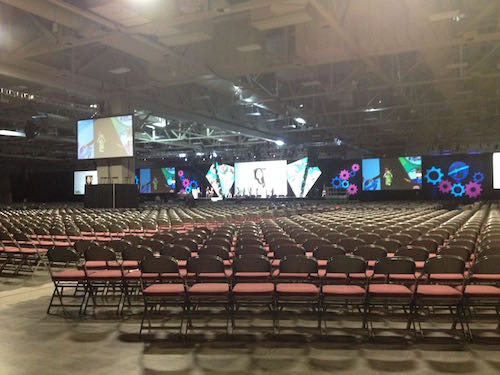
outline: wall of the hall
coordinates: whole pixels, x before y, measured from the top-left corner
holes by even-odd
[[[437,184],[428,183],[425,177],[427,171],[433,167],[440,169],[443,174],[443,179],[448,179],[454,183],[450,176],[450,169],[454,163],[463,163],[468,169],[468,176],[459,182],[464,186],[473,180],[474,174],[481,184],[481,193],[478,199],[500,199],[500,190],[493,190],[492,181],[492,153],[474,155],[468,154],[457,155],[423,156],[422,163],[423,185],[421,190],[379,191],[363,191],[362,168],[362,160],[321,159],[316,162],[322,173],[309,192],[309,197],[319,197],[324,187],[331,187],[340,181],[339,175],[349,173],[347,185],[353,185],[357,191],[351,198],[363,200],[431,200],[467,202],[472,200],[466,196],[456,197],[441,193]],[[2,170],[2,178],[0,178],[0,203],[21,202],[25,200],[29,202],[60,202],[83,201],[83,196],[73,196],[73,170],[91,170],[96,168],[94,161],[66,163],[36,162],[9,163],[4,161],[0,163]],[[138,160],[136,166],[138,172],[140,168],[176,167],[176,191],[182,188],[182,182],[177,174],[179,170],[183,170],[184,174],[191,180],[196,180],[203,196],[206,188],[210,186],[205,176],[213,161],[208,159],[204,162],[200,162],[177,160]],[[155,200],[156,194],[142,194],[141,200]],[[165,193],[160,195],[163,200],[172,199],[177,195]],[[293,196],[290,186],[288,186],[288,195]],[[234,164],[224,159],[221,163]]]

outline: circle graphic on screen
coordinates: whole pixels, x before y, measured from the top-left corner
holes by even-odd
[[[469,171],[469,165],[461,161],[456,161],[451,164],[448,170],[448,176],[452,178],[454,180],[458,182],[463,180],[468,177]]]

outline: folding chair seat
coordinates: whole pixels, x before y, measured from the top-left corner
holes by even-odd
[[[415,263],[410,258],[393,256],[384,258],[378,260],[374,267],[373,275],[369,279],[368,284],[366,305],[367,309],[367,318],[370,335],[374,337],[373,320],[373,316],[372,312],[374,308],[383,307],[385,312],[389,312],[388,307],[397,308],[402,308],[403,312],[406,317],[407,324],[406,329],[410,329],[412,320],[412,308],[413,292],[411,288],[415,283]]]
[[[328,318],[326,316],[329,308],[333,308],[338,310],[342,310],[346,307],[356,307],[360,313],[365,314],[366,284],[366,263],[363,258],[353,255],[346,255],[342,254],[331,258],[328,262],[325,275],[322,279],[321,293],[322,297],[321,302],[324,326],[326,331]],[[351,275],[357,276],[351,279]],[[363,318],[363,327],[365,326]]]
[[[54,286],[54,290],[51,297],[47,311],[47,314],[50,314],[53,307],[59,307],[66,308],[77,307],[80,314],[86,296],[85,273],[83,270],[75,268],[80,261],[80,255],[74,250],[69,247],[58,247],[49,249],[47,253],[48,265],[49,272]],[[72,300],[76,302],[65,304],[64,300]],[[57,271],[56,266],[66,269]],[[57,300],[60,304],[53,304]],[[67,293],[68,289],[72,293]],[[66,267],[71,266],[71,268]]]
[[[317,261],[313,258],[306,257],[305,255],[290,255],[285,257],[280,261],[279,270],[275,277],[276,281],[276,306],[277,310],[276,319],[276,324],[279,331],[280,325],[280,321],[281,311],[286,307],[301,308],[307,308],[318,314],[318,328],[321,329],[320,290],[317,277],[318,271],[318,266]]]
[[[163,318],[165,317],[166,313],[164,308],[182,308],[181,319],[178,332],[182,333],[183,322],[187,304],[186,295],[186,286],[183,278],[180,274],[176,260],[171,257],[165,256],[154,256],[151,254],[144,257],[140,264],[140,269],[141,277],[140,282],[142,294],[144,302],[144,309],[140,327],[140,335],[142,335],[146,320],[149,333],[154,329],[166,329],[164,323],[156,327],[152,325],[151,320],[155,313]]]
[[[463,275],[465,264],[462,258],[456,256],[446,255],[439,255],[428,259],[425,264],[421,276],[414,287],[415,294],[414,303],[415,316],[418,324],[420,333],[423,338],[424,334],[421,324],[424,314],[420,312],[425,308],[432,307],[433,312],[439,309],[444,309],[449,310],[450,314],[447,318],[452,318],[453,324],[451,329],[455,329],[457,322],[460,322],[465,337],[461,307],[462,293],[456,286],[463,284],[459,277],[459,280],[453,279],[454,275]],[[452,278],[447,278],[446,275],[452,275]]]
[[[235,317],[241,307],[254,307],[256,306],[265,307],[272,313],[273,325],[273,330],[275,325],[274,297],[275,287],[272,279],[271,270],[271,263],[266,257],[254,254],[238,256],[233,263],[233,274],[232,291],[233,307],[232,322],[233,330],[235,327]]]
[[[187,292],[187,297],[188,326],[186,332],[192,327],[192,315],[200,307],[221,307],[224,309],[226,318],[226,333],[228,330],[229,322],[231,311],[230,276],[225,274],[225,268],[223,260],[219,257],[206,255],[208,256],[189,258],[187,265],[188,275],[193,275],[189,281]]]

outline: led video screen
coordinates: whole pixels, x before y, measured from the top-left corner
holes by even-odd
[[[479,199],[487,189],[491,189],[491,176],[489,164],[491,155],[483,154],[475,155],[469,154],[465,155],[446,155],[427,157],[424,160],[424,192],[436,199],[449,199],[458,198]]]
[[[155,193],[174,193],[176,186],[176,181],[175,168],[171,167],[167,167],[163,168],[144,168],[139,170],[139,189],[140,193],[146,194]]]
[[[77,154],[79,160],[88,159],[95,159],[125,157],[130,157],[134,156],[133,143],[133,116],[130,115],[105,118],[81,120],[77,123],[77,144],[78,149]]]
[[[74,195],[85,195],[85,185],[98,185],[98,175],[97,170],[92,170],[90,171],[74,171]]]
[[[235,177],[234,172],[234,167],[226,164],[220,164],[216,163],[211,165],[206,175],[207,179],[213,188],[218,197],[227,197],[230,192],[233,185]]]
[[[361,184],[361,166],[359,160],[335,160],[329,163],[329,169],[331,172],[330,176],[334,175],[328,180],[335,191],[347,192],[346,193],[351,196],[355,196],[359,193]],[[374,159],[366,159],[369,160],[376,160]]]
[[[286,160],[280,160],[276,161],[267,161],[251,162],[235,163],[235,196],[254,196],[263,198],[273,196],[287,196],[287,164]]]
[[[301,159],[287,165],[287,179],[290,186],[293,192],[296,197],[306,197],[308,193],[314,184],[318,179],[322,173],[319,167],[315,166],[308,166],[308,157],[306,157]]]
[[[363,191],[392,190],[404,190],[421,189],[422,185],[422,160],[420,156],[409,156],[405,157],[381,159],[376,158],[372,159],[363,159],[362,163]]]
[[[497,152],[493,154],[493,188],[496,189],[500,189],[500,152]]]

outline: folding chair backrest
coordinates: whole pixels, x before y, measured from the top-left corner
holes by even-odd
[[[77,251],[76,251],[70,247],[53,247],[48,249],[47,253],[47,257],[50,263],[76,263],[80,260],[80,256]]]
[[[242,255],[234,259],[232,267],[233,267],[233,273],[242,272],[271,272],[271,264],[268,258],[260,255],[252,254]]]
[[[325,245],[317,246],[313,252],[313,256],[315,259],[322,260],[327,260],[333,257],[334,257],[345,254],[345,250],[343,247],[336,245],[328,244],[330,245]]]
[[[485,256],[476,261],[471,268],[472,274],[500,274],[500,254],[498,255],[493,255]]]
[[[295,273],[310,274],[318,272],[318,264],[316,259],[307,257],[304,255],[290,255],[284,257],[281,261],[279,267],[279,273]]]
[[[149,247],[143,245],[139,245],[137,246],[132,246],[127,248],[123,251],[122,256],[123,260],[131,260],[140,261],[144,258],[148,256],[152,256],[153,254],[153,250]]]
[[[306,251],[314,251],[318,246],[327,245],[325,246],[331,245],[331,242],[325,239],[319,238],[310,238],[303,243],[303,246]]]
[[[327,264],[326,269],[326,274],[331,273],[342,273],[346,274],[357,273],[365,273],[366,269],[366,264],[365,260],[361,257],[353,255],[337,255],[330,259]]]
[[[397,250],[395,254],[397,256],[407,257],[412,259],[415,261],[426,261],[429,257],[429,251],[423,247],[410,245],[406,245]]]
[[[228,250],[231,248],[231,243],[228,239],[224,238],[219,238],[215,237],[217,238],[211,238],[206,241],[205,245],[212,245],[219,246],[223,247]]]
[[[371,244],[373,245],[365,245],[359,246],[354,250],[353,255],[359,256],[366,260],[378,260],[387,256],[387,251],[381,246],[375,245]]]
[[[158,274],[161,278],[161,274],[172,274],[179,273],[179,270],[177,262],[174,258],[166,256],[147,256],[142,259],[140,265],[142,273],[146,274]]]
[[[416,246],[420,246],[424,247],[431,252],[435,252],[437,250],[438,244],[435,240],[431,238],[427,238],[423,237],[418,239],[411,242],[412,245]]]
[[[374,274],[381,274],[385,275],[398,274],[415,274],[415,263],[412,259],[405,257],[394,256],[392,257],[386,257],[378,260],[374,267]]]
[[[299,247],[297,244],[293,245],[293,244],[288,245],[284,244],[286,245],[281,245],[277,247],[274,251],[274,258],[277,259],[281,259],[285,257],[285,256],[296,255],[304,255],[305,251],[303,247]]]
[[[463,274],[465,267],[465,263],[463,259],[457,256],[449,255],[438,255],[428,259],[425,264],[422,273],[430,275],[435,274]]]
[[[202,257],[198,256],[197,257],[193,257],[188,260],[187,265],[187,269],[188,273],[200,274],[201,273],[224,273],[225,269],[223,261],[220,257],[214,256],[206,256]]]
[[[343,238],[338,241],[338,245],[343,247],[346,251],[347,252],[353,252],[357,247],[367,244],[362,239],[356,238]]]
[[[168,233],[158,233],[160,234],[156,234],[152,237],[155,239],[157,239],[161,241],[165,244],[169,244],[173,242],[175,238],[172,234]]]
[[[252,254],[257,255],[267,256],[267,251],[263,246],[255,245],[250,245],[252,246],[247,246],[237,247],[235,251],[235,252],[237,256],[242,255],[248,255]]]
[[[374,245],[380,246],[384,248],[387,252],[394,252],[398,250],[402,245],[400,241],[395,239],[381,239],[374,242]]]
[[[160,252],[161,255],[173,257],[174,259],[181,260],[188,260],[191,256],[191,252],[189,248],[185,246],[172,244],[168,244],[164,246]]]
[[[457,256],[464,260],[466,263],[470,258],[471,254],[470,250],[465,247],[455,246],[450,246],[441,249],[438,254],[441,255],[448,255]]]
[[[203,257],[208,256],[215,256],[219,257],[224,260],[229,260],[230,258],[228,250],[224,247],[215,245],[209,245],[204,247],[198,251],[198,255]]]
[[[117,256],[113,249],[102,245],[95,245],[89,247],[84,253],[84,257],[86,261],[117,261]]]
[[[198,249],[198,243],[194,240],[190,238],[184,238],[180,237],[182,238],[175,239],[173,243],[173,244],[185,246],[189,248],[191,252],[196,252]]]

